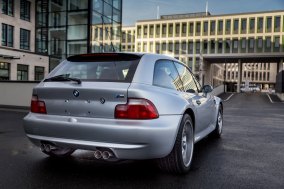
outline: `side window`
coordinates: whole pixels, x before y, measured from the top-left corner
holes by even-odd
[[[183,91],[183,86],[178,73],[172,61],[168,60],[160,60],[156,62],[154,70],[153,85],[166,88],[172,89],[180,91]]]
[[[177,69],[181,79],[183,83],[184,90],[187,92],[193,93],[198,92],[199,92],[199,90],[190,71],[189,72],[188,68],[183,65],[179,63],[175,62],[175,65]]]

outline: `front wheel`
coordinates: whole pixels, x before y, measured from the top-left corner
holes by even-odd
[[[177,136],[174,147],[170,154],[164,158],[158,159],[158,165],[161,169],[166,171],[169,172],[177,174],[183,174],[188,172],[191,166],[192,162],[193,153],[194,147],[194,130],[192,121],[191,117],[187,114],[185,114],[182,119]]]
[[[218,112],[216,123],[216,127],[214,131],[211,134],[210,132],[210,137],[215,138],[220,138],[222,134],[223,126],[223,112],[221,107],[220,105]]]

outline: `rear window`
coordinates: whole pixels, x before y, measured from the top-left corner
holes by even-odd
[[[80,62],[67,61],[59,65],[59,68],[49,76],[51,77],[59,75],[67,75],[71,78],[77,78],[83,81],[87,81],[110,82],[131,82],[133,78],[135,72],[140,59],[112,61],[108,60],[101,60],[97,62],[96,61]]]

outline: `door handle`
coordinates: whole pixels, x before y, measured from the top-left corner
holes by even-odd
[[[196,103],[199,105],[202,103],[198,100],[196,100]]]

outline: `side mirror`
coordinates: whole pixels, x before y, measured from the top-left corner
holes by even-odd
[[[202,88],[202,92],[206,93],[205,94],[209,93],[213,91],[213,87],[210,85],[204,85]]]

